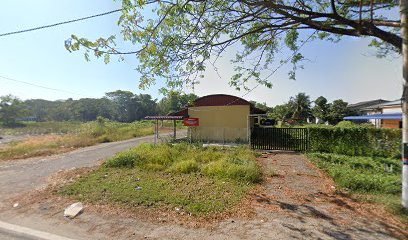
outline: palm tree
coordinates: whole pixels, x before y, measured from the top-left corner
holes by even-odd
[[[304,93],[299,93],[295,96],[290,98],[288,104],[291,110],[292,114],[292,119],[303,122],[305,122],[308,116],[309,118],[310,114],[310,108],[311,104],[310,97]]]

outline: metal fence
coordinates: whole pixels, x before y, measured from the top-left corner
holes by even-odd
[[[305,151],[309,148],[309,143],[308,130],[304,128],[252,128],[251,131],[250,144],[253,149],[266,150],[277,150],[300,151]]]

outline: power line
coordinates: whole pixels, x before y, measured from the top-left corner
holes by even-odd
[[[16,31],[0,34],[0,38],[1,37],[18,34],[34,31],[43,29],[48,28],[55,27],[57,26],[71,23],[85,20],[98,17],[107,15],[118,12],[123,10],[122,8],[120,9],[113,10],[111,11],[105,12],[98,14],[80,18],[66,21],[61,22],[48,25],[41,26],[27,29]]]
[[[80,96],[91,97],[91,98],[95,98],[94,96],[84,95],[86,94],[77,93],[61,89],[53,88],[40,85],[35,84],[28,82],[15,79],[2,76],[0,76],[0,78],[11,81],[28,85],[33,86],[40,88],[61,92],[72,94]]]

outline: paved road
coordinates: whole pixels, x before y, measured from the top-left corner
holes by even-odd
[[[16,194],[42,187],[46,184],[46,179],[53,174],[59,171],[74,168],[87,167],[96,165],[99,161],[111,157],[117,153],[146,142],[154,142],[153,136],[147,136],[145,137],[137,138],[119,142],[105,143],[72,151],[64,154],[46,157],[7,161],[0,162],[0,203]],[[25,240],[38,239],[11,232],[0,228],[0,239],[11,240]],[[178,131],[178,137],[185,136],[186,131]],[[162,136],[168,136],[167,134]]]
[[[153,136],[148,136],[144,137],[138,138],[118,142],[106,143],[80,149],[67,153],[48,157],[36,158],[21,160],[6,161],[0,162],[0,202],[18,193],[41,187],[45,184],[48,177],[60,170],[64,170],[74,168],[94,166],[99,161],[111,157],[117,153],[145,142],[153,142]],[[181,137],[185,135],[185,131],[178,131],[178,137]]]
[[[39,238],[35,239],[37,238],[29,238],[25,236],[20,235],[13,233],[6,232],[2,232],[1,228],[0,230],[0,239],[3,240],[36,240]]]

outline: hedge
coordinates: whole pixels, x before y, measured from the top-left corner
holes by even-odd
[[[358,127],[348,128],[330,127],[332,128],[309,127],[309,132],[310,146],[309,151],[314,152],[321,152],[341,154],[352,156],[371,156],[395,158],[400,158],[401,154],[401,140],[402,134],[400,129],[382,129]]]

